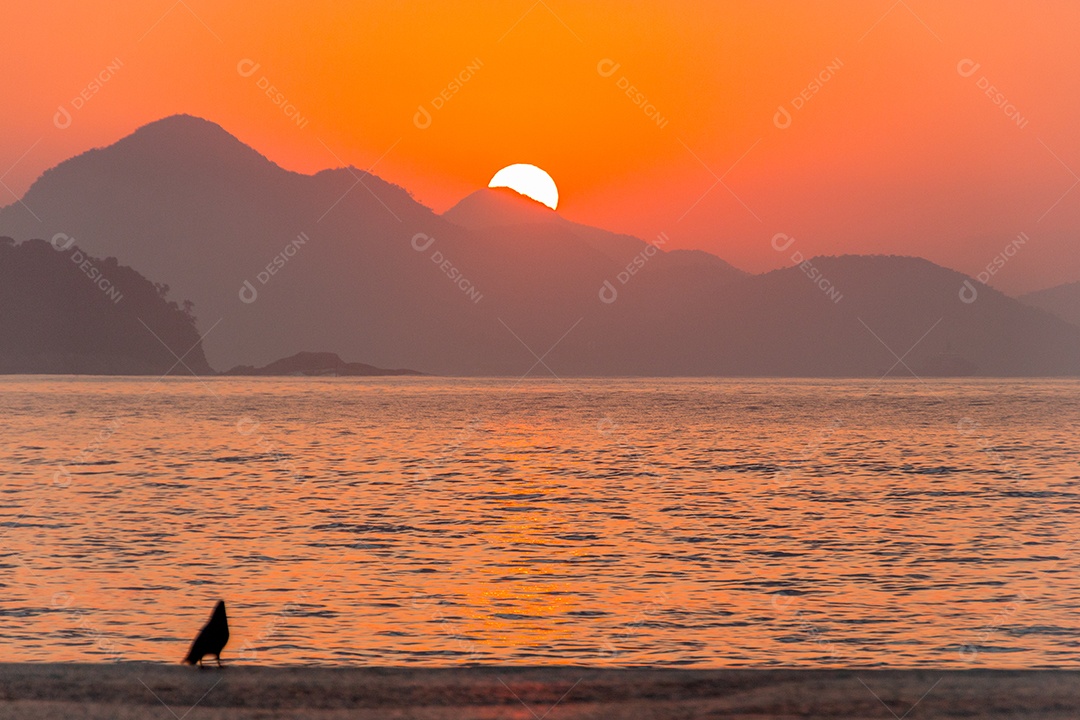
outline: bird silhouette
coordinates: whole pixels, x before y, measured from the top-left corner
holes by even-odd
[[[187,664],[198,664],[202,667],[204,656],[209,655],[215,656],[218,666],[222,667],[220,653],[229,640],[229,634],[228,623],[224,601],[219,599],[209,620],[195,639],[186,657],[183,662]]]

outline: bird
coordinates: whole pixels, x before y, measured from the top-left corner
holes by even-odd
[[[229,640],[229,632],[228,623],[224,601],[219,599],[209,620],[195,639],[183,663],[203,666],[203,658],[207,655],[215,656],[218,666],[222,667],[220,653]]]

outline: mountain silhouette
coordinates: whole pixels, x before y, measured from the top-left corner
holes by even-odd
[[[432,374],[521,376],[528,371],[576,375],[710,375],[877,376],[923,370],[937,374],[1039,375],[1080,373],[1080,329],[979,284],[975,303],[961,298],[966,276],[917,258],[870,256],[825,257],[760,275],[748,275],[708,252],[675,250],[666,234],[645,240],[567,221],[556,212],[505,189],[482,189],[441,215],[417,202],[404,189],[351,167],[305,175],[283,170],[212,122],[176,115],[147,125],[112,145],[83,153],[46,172],[22,198],[40,222],[16,202],[0,210],[0,231],[18,239],[66,232],[93,253],[112,255],[196,304],[201,331],[216,327],[203,344],[214,367],[264,366],[311,346],[385,367],[408,367]]]
[[[649,248],[650,243],[634,236],[619,234],[567,220],[546,206],[507,188],[485,188],[472,193],[444,213],[442,217],[457,225],[473,230],[476,236],[512,241],[524,234],[549,235],[571,237],[621,265]],[[657,261],[652,265],[691,266],[700,267],[713,274],[717,282],[726,282],[749,275],[714,255],[699,250],[681,250],[665,247],[671,241],[665,237],[656,237],[651,245],[665,252],[652,256]]]
[[[1056,316],[1075,326],[1080,327],[1080,281],[1064,284],[1022,295],[1019,300],[1028,305],[1039,308]]]
[[[384,369],[357,362],[345,362],[337,354],[322,352],[302,352],[258,368],[247,366],[237,366],[222,374],[225,375],[262,376],[379,376],[402,375],[420,375],[415,371],[404,369]]]
[[[10,237],[0,238],[0,373],[130,374],[189,375],[189,370],[201,375],[213,372],[203,356],[198,330],[189,311],[166,299],[169,288],[155,285],[129,267],[118,264],[115,258],[98,259],[65,239],[52,244],[36,239],[16,245]]]
[[[535,223],[560,225],[569,223],[554,210],[543,204],[508,188],[500,187],[477,190],[443,213],[443,217],[458,225],[469,228],[518,225]]]
[[[454,248],[460,231],[414,200],[404,190],[353,168],[331,169],[311,176],[285,171],[210,122],[189,116],[172,116],[143,127],[114,144],[75,156],[43,174],[24,196],[24,201],[41,219],[40,223],[17,204],[0,210],[0,227],[9,227],[17,240],[66,232],[92,253],[114,255],[156,282],[167,282],[178,296],[195,302],[203,331],[221,321],[204,343],[210,364],[222,369],[244,364],[261,366],[305,348],[320,347],[382,367],[409,367],[406,357],[438,370],[461,367],[474,352],[453,315],[469,302],[436,265],[410,247],[412,235],[425,231],[438,237],[438,248],[462,264],[468,260]],[[258,278],[291,247],[296,254],[264,284]],[[247,304],[239,297],[247,281],[258,291],[256,300]],[[309,240],[297,247],[302,232]]]

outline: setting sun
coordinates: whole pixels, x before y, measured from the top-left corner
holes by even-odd
[[[505,187],[515,191],[547,206],[553,210],[557,208],[559,197],[557,186],[549,174],[535,165],[519,163],[508,166],[497,172],[489,182],[488,187],[492,188]]]

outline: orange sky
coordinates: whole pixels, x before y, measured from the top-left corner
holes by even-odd
[[[917,254],[975,275],[1021,231],[1031,239],[991,281],[1011,292],[1080,279],[1080,187],[1069,190],[1080,175],[1080,42],[1080,2],[1046,2],[875,0],[843,2],[688,2],[513,0],[474,2],[227,2],[223,0],[41,0],[0,5],[6,71],[0,74],[0,180],[19,196],[43,170],[87,148],[113,142],[146,122],[181,111],[212,119],[286,168],[307,172],[338,165],[335,156],[404,186],[440,212],[509,163],[530,162],[545,168],[558,182],[564,216],[648,238],[665,231],[672,246],[705,248],[746,269],[760,271],[789,263],[768,241],[779,231],[795,236],[803,255],[844,252]],[[306,121],[299,128],[258,86],[262,77],[274,85]],[[661,128],[619,88],[630,83],[638,89],[663,119]],[[798,110],[791,103],[831,63],[836,71]],[[1021,128],[979,85],[994,84],[1023,119]],[[78,109],[71,103],[102,70],[120,65]],[[431,102],[463,71],[472,76],[436,110]],[[71,113],[70,126],[60,130],[53,121],[60,105]],[[413,119],[422,104],[431,114],[430,127],[418,128]],[[781,105],[791,114],[790,126],[780,129],[773,119]],[[260,64],[249,78],[236,69],[245,58]],[[968,78],[956,69],[965,58],[980,64]],[[597,70],[606,58],[620,65],[608,78]],[[15,197],[1,186],[4,205]]]

